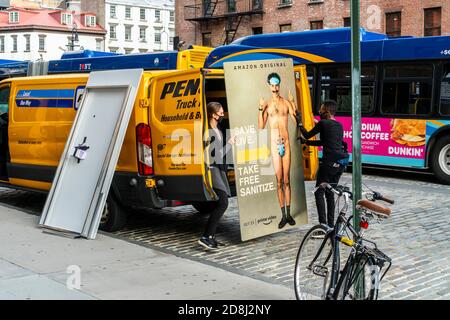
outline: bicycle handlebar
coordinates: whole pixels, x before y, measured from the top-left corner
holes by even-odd
[[[351,200],[353,196],[352,192],[350,192],[349,188],[344,186],[338,185],[335,187],[333,187],[328,183],[325,182],[320,184],[318,188],[322,188],[327,189],[331,191],[340,197],[343,193],[347,193],[350,197]],[[396,202],[395,201],[382,195],[381,193],[373,191],[372,196],[373,200],[380,200],[386,202],[390,204],[394,204]]]

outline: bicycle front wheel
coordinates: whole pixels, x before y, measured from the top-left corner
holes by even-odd
[[[343,275],[341,280],[337,287],[338,296],[337,297],[338,300],[377,300],[379,287],[379,268],[373,257],[365,255],[358,255],[353,259],[351,264],[346,266],[343,271]]]
[[[326,228],[321,225],[316,225],[309,230],[303,239],[298,252],[295,266],[294,279],[296,298],[299,300],[316,300],[325,299],[326,293],[331,275],[333,254],[332,238],[326,236]]]

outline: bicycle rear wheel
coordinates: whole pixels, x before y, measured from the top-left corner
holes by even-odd
[[[343,276],[340,282],[338,283],[336,291],[338,292],[337,299],[340,300],[377,300],[379,287],[379,268],[373,257],[365,255],[357,255],[351,264],[346,266],[343,271]],[[360,294],[357,293],[358,287]],[[364,279],[363,283],[359,282]]]
[[[332,268],[333,252],[332,240],[331,237],[326,237],[326,228],[321,225],[316,225],[309,230],[303,239],[298,252],[296,260],[294,276],[295,293],[298,300],[314,300],[325,299]]]

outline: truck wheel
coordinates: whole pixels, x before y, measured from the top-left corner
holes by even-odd
[[[121,229],[125,226],[127,219],[127,214],[118,203],[116,199],[110,194],[107,199],[104,210],[102,215],[100,224],[99,229],[104,231],[111,232],[117,231]]]
[[[440,139],[435,145],[432,152],[432,169],[435,175],[439,181],[445,184],[450,184],[450,136],[447,135],[440,138]]]
[[[217,206],[218,205],[218,201],[209,201],[205,202],[198,202],[192,203],[192,206],[201,214],[207,214],[214,210]]]

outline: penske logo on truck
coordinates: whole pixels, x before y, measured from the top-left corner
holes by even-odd
[[[195,79],[185,80],[175,82],[169,82],[164,85],[160,99],[164,100],[167,94],[171,94],[175,98],[179,97],[192,95],[196,95],[200,85],[200,78]]]
[[[159,116],[160,122],[186,122],[194,120],[201,120],[201,113],[197,110],[201,106],[200,95],[200,90],[201,78],[196,78],[194,79],[188,79],[164,83],[161,91],[160,100],[160,104],[162,112]]]

